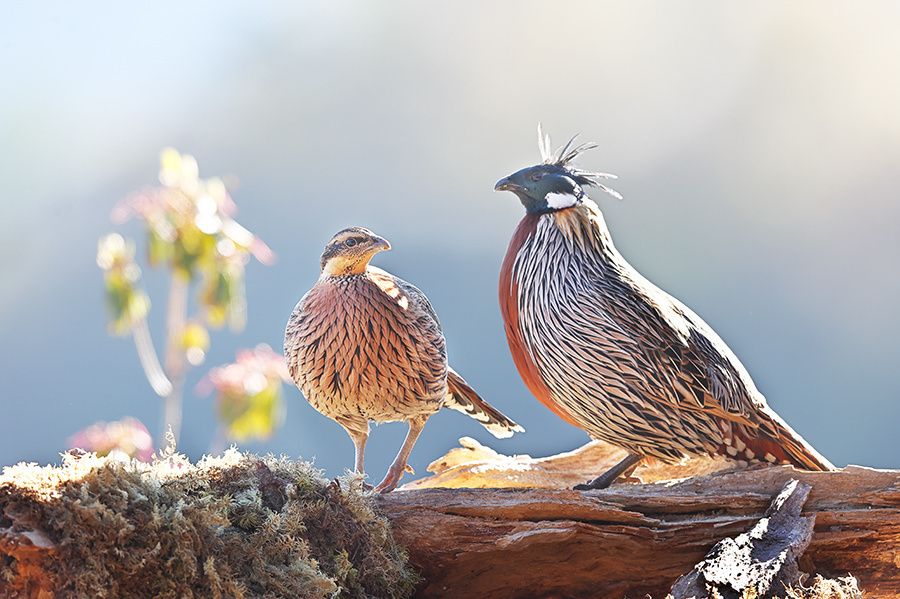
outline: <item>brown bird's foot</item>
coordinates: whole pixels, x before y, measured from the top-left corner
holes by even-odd
[[[392,465],[389,469],[383,480],[374,488],[374,492],[384,494],[393,491],[398,485],[404,473],[405,469],[404,467],[398,468]]]
[[[374,488],[374,491],[380,493],[387,493],[395,489],[398,485],[404,474],[407,473],[414,475],[415,473],[414,469],[408,463],[400,467],[396,464],[393,464],[389,469],[383,481],[378,486]],[[371,485],[369,488],[372,489]]]
[[[428,418],[428,415],[416,417],[408,421],[409,430],[403,445],[394,461],[389,468],[384,480],[375,487],[374,491],[380,493],[387,493],[395,489],[398,485],[404,473],[407,472],[414,474],[412,467],[407,463],[412,450]]]
[[[642,459],[642,456],[635,454],[630,454],[610,469],[594,479],[584,484],[575,485],[574,490],[597,490],[607,488],[623,475],[629,477]]]

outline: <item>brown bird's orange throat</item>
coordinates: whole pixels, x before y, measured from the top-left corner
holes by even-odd
[[[322,270],[322,276],[327,277],[343,276],[360,275],[365,273],[374,253],[366,255],[352,255],[354,256],[338,255],[334,256],[327,261]]]

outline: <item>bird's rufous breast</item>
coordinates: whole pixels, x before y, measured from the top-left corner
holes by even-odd
[[[431,414],[439,409],[446,393],[447,363],[443,336],[435,323],[419,314],[419,308],[386,272],[371,272],[358,276],[322,278],[304,300],[303,313],[295,333],[298,337],[297,381],[309,401],[317,410],[331,417],[363,417],[380,422],[402,420],[421,414]]]

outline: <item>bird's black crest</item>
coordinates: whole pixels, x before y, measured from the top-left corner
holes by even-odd
[[[550,136],[543,132],[542,125],[538,122],[538,137],[539,147],[543,164],[564,169],[579,185],[596,187],[618,199],[622,199],[622,195],[604,184],[602,180],[617,179],[615,175],[607,173],[586,171],[575,166],[572,162],[583,152],[599,147],[596,142],[586,142],[577,145],[573,145],[579,134],[576,134],[563,146],[553,152]]]

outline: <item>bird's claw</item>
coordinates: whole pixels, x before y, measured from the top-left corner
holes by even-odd
[[[397,468],[392,466],[388,471],[383,480],[374,488],[374,492],[384,494],[393,491],[398,485],[406,468]]]
[[[612,485],[619,476],[610,476],[602,475],[583,484],[578,484],[573,487],[574,490],[584,491],[591,490],[598,490],[605,489]]]

